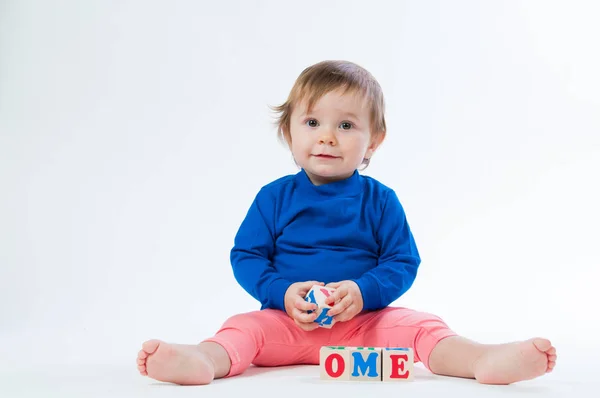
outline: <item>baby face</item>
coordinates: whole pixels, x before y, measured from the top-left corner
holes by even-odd
[[[361,164],[364,158],[370,158],[376,146],[372,139],[370,128],[370,115],[369,108],[363,98],[359,95],[351,93],[344,94],[342,90],[328,92],[317,101],[309,113],[305,103],[301,103],[292,111],[290,122],[291,150],[297,164],[305,170],[314,185],[318,185],[350,177]]]

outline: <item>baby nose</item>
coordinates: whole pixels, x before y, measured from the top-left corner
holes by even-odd
[[[336,145],[336,143],[335,136],[329,132],[326,133],[320,136],[319,140],[319,144]]]

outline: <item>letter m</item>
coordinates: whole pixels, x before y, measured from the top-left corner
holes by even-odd
[[[368,370],[368,377],[378,377],[377,368],[378,352],[371,352],[366,360],[364,360],[363,355],[359,352],[353,352],[352,355],[354,364],[352,376],[357,377],[361,375],[365,375]],[[361,374],[358,373],[360,368]]]

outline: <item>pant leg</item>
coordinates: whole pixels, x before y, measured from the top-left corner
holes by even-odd
[[[429,369],[429,356],[438,342],[447,337],[456,335],[440,317],[427,313],[399,307],[389,307],[382,310],[360,314],[348,322],[336,324],[333,328],[332,344],[347,346],[397,347],[413,348],[415,362],[422,362],[427,369]]]
[[[307,332],[299,328],[290,317],[282,311],[269,309],[231,316],[214,336],[203,341],[206,342],[215,342],[224,347],[231,360],[231,368],[228,377],[240,374],[252,364],[259,366],[278,366],[298,364],[319,364],[319,358],[318,353],[321,345],[326,345],[331,336],[332,331],[328,329],[319,329]]]

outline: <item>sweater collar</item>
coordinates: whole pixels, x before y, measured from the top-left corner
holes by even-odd
[[[313,195],[329,197],[338,196],[353,196],[360,193],[362,186],[359,172],[356,169],[351,176],[343,180],[340,180],[320,185],[314,185],[310,180],[304,169],[300,169],[302,170],[296,175],[296,179],[298,186],[302,191]]]

